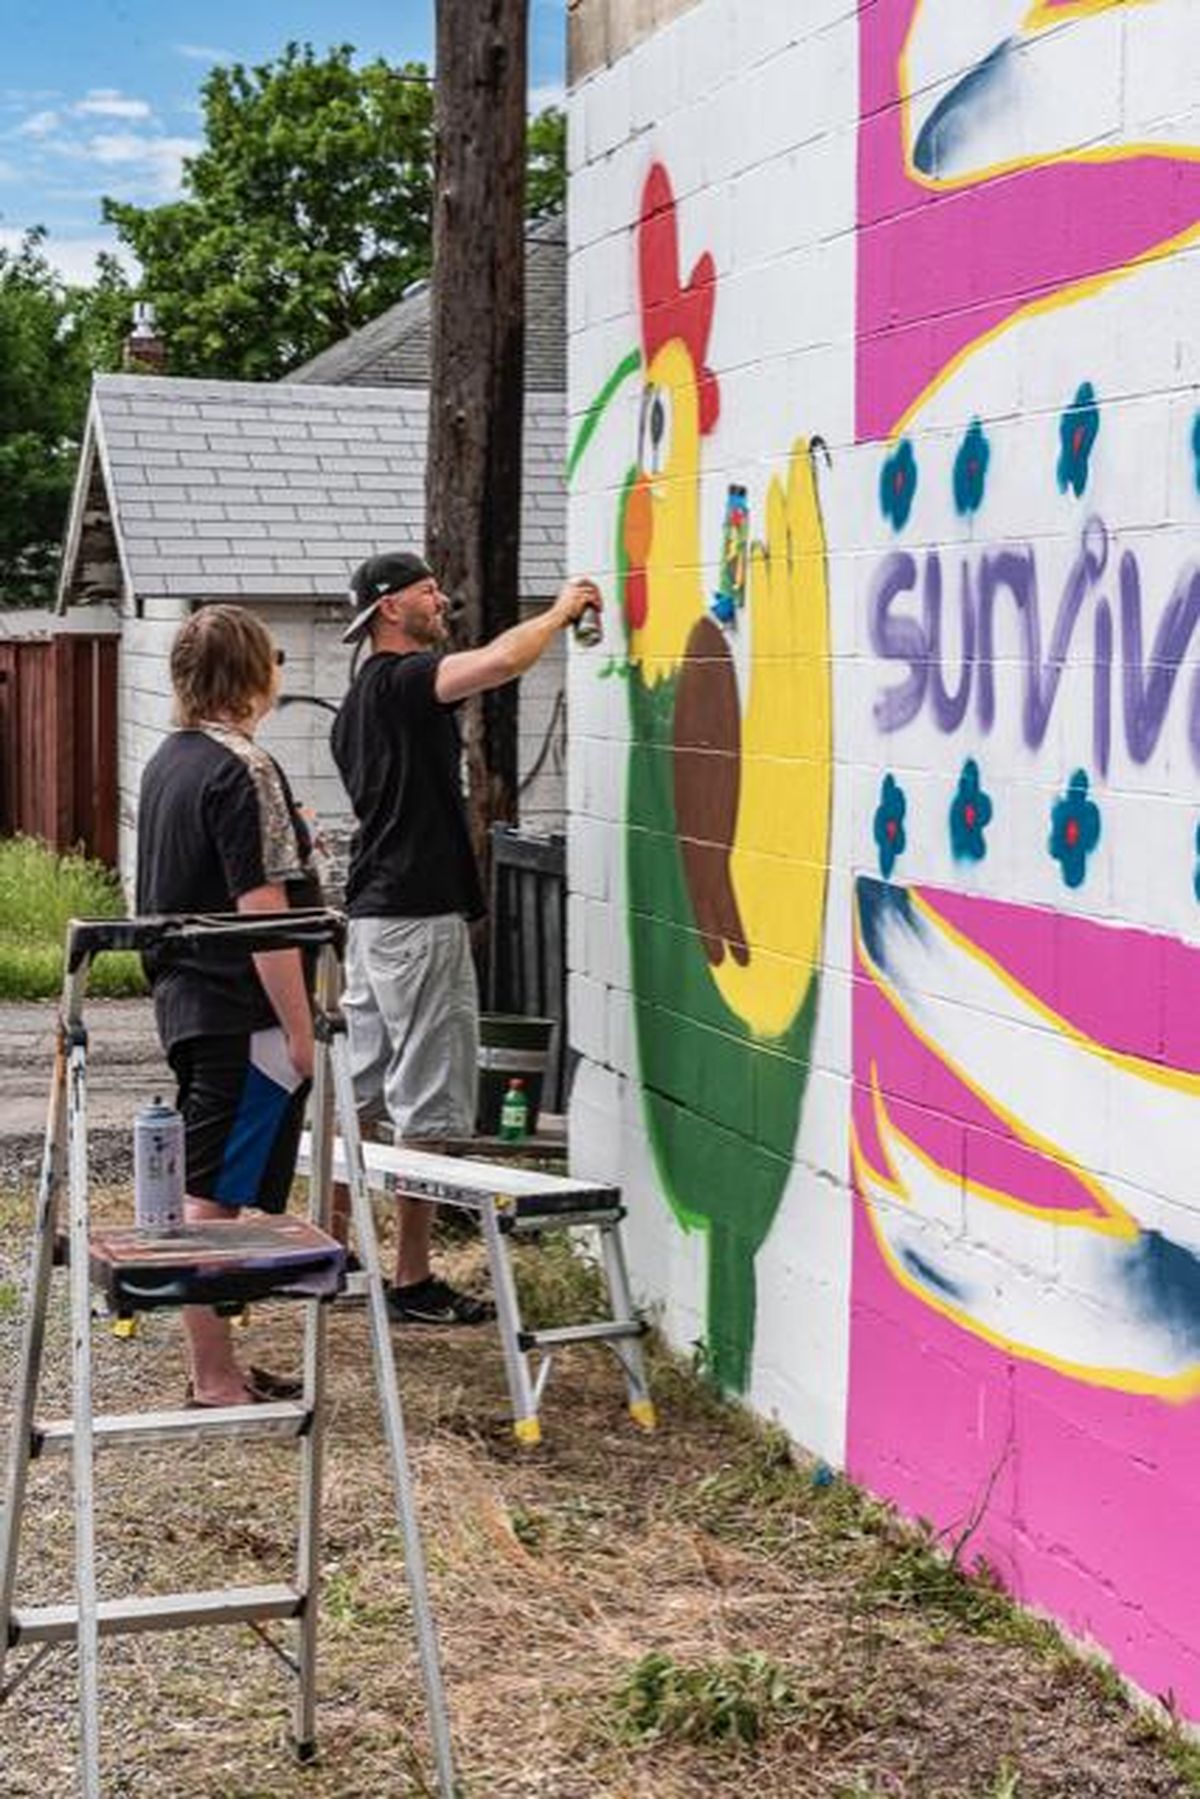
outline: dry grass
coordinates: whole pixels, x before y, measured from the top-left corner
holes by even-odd
[[[948,1573],[934,1550],[840,1480],[828,1485],[662,1355],[654,1357],[662,1430],[644,1439],[626,1421],[615,1363],[595,1351],[564,1354],[547,1394],[545,1447],[529,1455],[511,1441],[500,1357],[492,1333],[406,1333],[396,1338],[463,1788],[474,1799],[677,1799],[750,1791],[759,1799],[1149,1799],[1200,1793],[1200,1758],[1162,1723],[1130,1708],[1114,1678],[1068,1654],[1049,1629],[1019,1616],[985,1583]],[[284,1743],[288,1698],[284,1673],[247,1629],[107,1641],[102,1651],[106,1793],[265,1799],[422,1795],[429,1769],[407,1600],[362,1312],[338,1309],[332,1321],[317,1767],[297,1770]],[[292,1549],[295,1448],[131,1454],[98,1462],[103,1591],[287,1577]],[[72,1791],[73,1667],[61,1656],[40,1669],[2,1715],[0,1792],[43,1799]],[[158,1315],[128,1345],[96,1332],[99,1398],[109,1408],[176,1402],[182,1381],[177,1322]],[[58,1461],[33,1467],[21,1596],[29,1602],[70,1595],[69,1469]],[[569,1257],[523,1251],[525,1289],[547,1314],[576,1298],[581,1276]],[[282,1369],[295,1361],[299,1319],[287,1307],[256,1308],[247,1340],[254,1359]],[[28,1197],[0,1199],[0,1283],[19,1279]],[[18,1318],[0,1304],[0,1409],[8,1410]],[[65,1321],[58,1297],[49,1356],[58,1410],[65,1405]],[[469,1269],[477,1251],[456,1239],[448,1253]]]

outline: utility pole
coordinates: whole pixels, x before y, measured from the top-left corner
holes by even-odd
[[[462,607],[458,630],[468,642],[479,643],[517,622],[524,386],[524,213],[526,142],[528,0],[437,0],[435,104],[435,167],[429,440],[426,482],[427,554],[445,589]],[[471,833],[481,867],[488,867],[490,825],[515,820],[517,796],[517,690],[512,684],[468,703],[465,729]]]

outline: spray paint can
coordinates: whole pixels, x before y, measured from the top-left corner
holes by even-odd
[[[183,1120],[179,1112],[156,1096],[153,1102],[137,1111],[134,1123],[134,1194],[136,1227],[150,1232],[167,1233],[182,1227],[184,1218],[185,1169]]]
[[[592,647],[602,641],[603,633],[599,607],[589,604],[583,608],[574,621],[573,630],[575,641],[583,648]]]

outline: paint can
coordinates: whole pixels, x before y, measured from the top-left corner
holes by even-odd
[[[588,604],[583,608],[574,621],[573,632],[576,643],[585,648],[593,647],[603,640],[603,630],[598,606]]]
[[[184,1220],[185,1166],[183,1119],[179,1112],[156,1096],[152,1103],[142,1107],[134,1117],[134,1198],[135,1222],[138,1229],[164,1235],[182,1227]]]

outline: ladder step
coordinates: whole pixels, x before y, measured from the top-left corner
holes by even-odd
[[[579,1343],[642,1338],[649,1328],[643,1321],[635,1320],[624,1321],[610,1320],[572,1326],[550,1328],[541,1330],[524,1330],[518,1333],[519,1346],[524,1351],[557,1347]]]
[[[612,1226],[618,1224],[626,1214],[623,1207],[606,1207],[570,1212],[531,1212],[503,1213],[497,1218],[501,1232],[515,1234],[535,1233],[541,1231],[590,1226]]]
[[[305,1600],[295,1587],[281,1583],[257,1586],[131,1597],[99,1602],[97,1610],[99,1635],[109,1635],[239,1623],[253,1620],[294,1618],[302,1613]],[[55,1643],[71,1641],[77,1634],[78,1606],[73,1603],[31,1608],[13,1608],[9,1631],[10,1646],[38,1642]]]
[[[213,1437],[244,1440],[289,1439],[305,1436],[311,1424],[311,1414],[301,1401],[277,1401],[263,1404],[101,1415],[94,1418],[94,1442],[96,1449]],[[70,1451],[74,1438],[73,1420],[66,1419],[34,1424],[30,1453],[35,1457]]]

